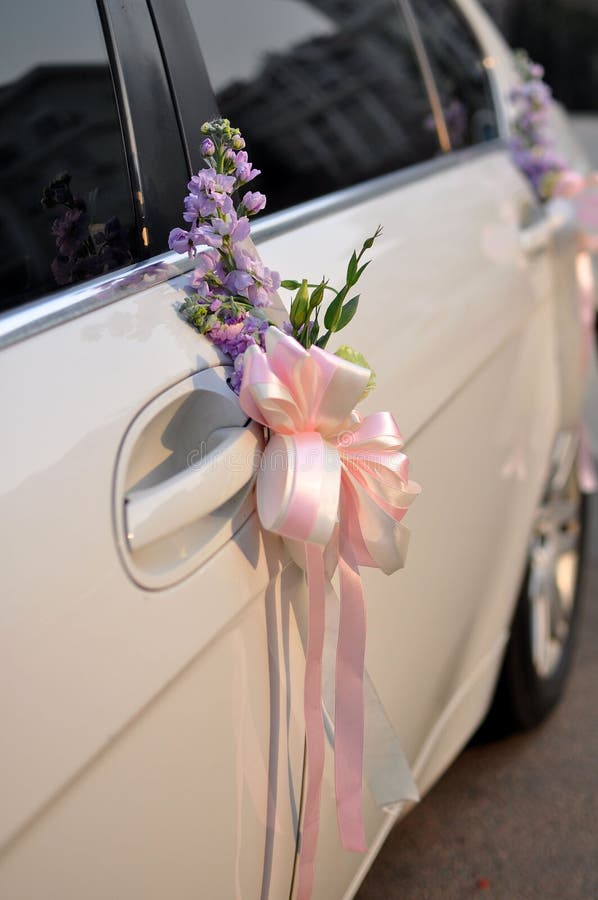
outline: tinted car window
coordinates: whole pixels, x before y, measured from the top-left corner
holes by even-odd
[[[135,257],[131,195],[113,87],[96,5],[92,0],[68,0],[42,7],[36,0],[1,1],[2,27],[0,45],[0,310],[131,263]]]
[[[465,19],[449,0],[418,0],[412,4],[437,85],[439,95],[453,149],[458,149],[496,138],[498,133],[496,115],[489,82],[488,74],[480,48]]]
[[[268,210],[280,209],[432,157],[440,150],[422,78],[403,22],[394,0],[319,0],[318,4],[301,0],[254,0],[250,3],[226,0],[211,4],[198,0],[187,0],[221,112],[243,131],[253,161],[264,173],[259,187],[268,194]]]

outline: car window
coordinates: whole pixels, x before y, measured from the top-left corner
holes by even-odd
[[[0,311],[131,263],[136,255],[133,233],[133,206],[114,92],[96,4],[93,0],[65,0],[42,8],[37,0],[19,0],[18,4],[2,0],[2,27],[0,45]]]
[[[497,118],[484,56],[466,20],[449,0],[418,0],[412,5],[432,68],[453,149],[458,149],[495,139],[498,134]]]
[[[423,81],[401,15],[393,0],[345,0],[313,4],[304,0],[254,0],[250,3],[226,0],[208,4],[200,0],[187,0],[221,112],[243,131],[254,164],[264,172],[259,187],[268,195],[268,211],[281,209],[427,159],[439,152],[439,144]]]

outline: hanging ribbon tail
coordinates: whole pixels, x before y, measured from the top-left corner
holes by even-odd
[[[322,709],[322,665],[325,625],[326,580],[324,568],[323,547],[315,544],[306,544],[306,557],[309,600],[304,698],[306,741],[306,787],[298,873],[298,884],[296,900],[309,900],[313,889],[316,855],[320,821],[320,802],[325,760],[325,736]]]
[[[591,257],[587,250],[582,250],[577,254],[576,263],[576,270],[582,347],[581,358],[582,372],[587,376],[592,356],[594,335],[595,297],[595,283]],[[578,462],[578,474],[580,487],[583,493],[594,493],[598,488],[598,478],[592,454],[587,425],[582,421],[580,432],[580,442]]]
[[[579,485],[582,493],[589,494],[595,493],[598,489],[598,477],[596,471],[596,466],[593,458],[587,426],[582,424],[580,432],[580,441],[579,448],[578,469]]]
[[[355,852],[367,852],[363,817],[363,789],[364,703],[364,666],[366,629],[365,602],[362,584],[355,554],[347,538],[342,515],[339,533],[339,559],[340,605],[335,680],[336,686],[335,727],[335,781],[338,824],[342,847]]]
[[[394,728],[390,721],[369,674],[366,668],[364,674],[365,733],[364,740],[364,779],[377,806],[389,814],[397,814],[404,804],[419,801],[419,795],[412,773]],[[335,676],[339,621],[339,601],[331,583],[326,585],[326,622],[323,661],[323,704],[326,735],[332,747],[335,743],[334,727],[335,711]]]
[[[410,768],[393,725],[390,721],[370,675],[365,668],[364,680],[365,731],[364,738],[364,780],[377,806],[390,814],[396,814],[405,803],[419,801],[420,797]],[[326,737],[333,750],[335,743],[334,725],[335,713],[335,679],[339,618],[339,599],[327,575],[326,590],[326,617],[322,672],[322,702]],[[301,604],[292,603],[303,647],[307,647],[307,620]],[[296,561],[302,568],[306,565],[304,557],[297,557]]]
[[[376,805],[392,816],[398,814],[407,803],[416,803],[421,799],[409,765],[403,752],[396,733],[388,717],[367,670],[364,679],[366,738],[364,748],[364,769],[365,779]]]

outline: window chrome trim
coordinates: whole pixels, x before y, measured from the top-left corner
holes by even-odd
[[[0,317],[0,349],[11,345],[130,296],[184,274],[194,267],[193,259],[172,252],[168,252],[118,271],[5,312]],[[506,150],[506,143],[499,138],[469,148],[441,155],[430,160],[349,187],[314,199],[266,217],[253,225],[252,236],[256,245],[308,223],[402,187],[487,155]]]
[[[103,307],[189,271],[193,266],[193,260],[175,253],[165,253],[160,255],[81,284],[5,312],[0,317],[0,349]]]

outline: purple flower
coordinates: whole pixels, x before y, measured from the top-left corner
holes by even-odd
[[[219,257],[216,250],[209,250],[201,253],[196,257],[196,262],[193,274],[192,283],[196,284],[195,281],[201,279],[209,272],[212,272],[218,261]]]
[[[261,271],[261,278],[248,288],[247,297],[252,304],[257,307],[263,307],[272,305],[272,298],[280,286],[280,276],[278,272],[263,267]]]
[[[460,147],[464,142],[467,132],[468,118],[466,108],[462,102],[454,97],[444,108],[445,119],[453,147]]]
[[[207,218],[214,215],[219,211],[227,214],[233,210],[233,204],[230,194],[234,188],[235,180],[234,176],[228,176],[215,173],[211,168],[201,170],[197,175],[194,175],[188,185],[190,193],[184,200],[185,211],[183,216],[186,221],[192,222],[197,218]]]
[[[241,150],[237,153],[229,151],[230,155],[227,154],[229,159],[232,160],[235,166],[235,173],[238,180],[244,184],[252,180],[260,174],[262,170],[253,169],[252,165],[248,158],[248,154],[245,150]]]
[[[74,260],[73,269],[73,281],[78,281],[91,278],[96,277],[104,273],[107,269],[104,261],[100,256],[93,254],[94,255],[85,256]]]
[[[100,254],[105,266],[110,270],[126,264],[132,262],[132,257],[130,252],[126,234],[122,226],[118,217],[114,216],[107,220],[103,227],[103,231],[95,234],[95,243],[101,247]]]
[[[202,217],[201,209],[204,204],[204,199],[197,195],[189,194],[184,199],[184,206],[183,219],[188,222],[191,223],[195,222],[198,218]]]
[[[207,157],[213,156],[215,152],[215,146],[212,140],[208,137],[203,140],[200,146],[200,151],[202,156]]]
[[[59,254],[51,263],[51,270],[54,278],[57,285],[62,286],[72,283],[73,278],[73,264],[70,258]]]
[[[223,219],[213,219],[213,228],[218,234],[230,236],[231,243],[237,243],[243,241],[249,236],[250,230],[250,224],[248,218],[244,216],[238,219],[234,210]]]
[[[244,216],[239,218],[230,232],[231,243],[235,243],[240,242],[246,239],[250,233],[250,224],[247,217]]]
[[[543,66],[539,64],[530,61],[528,69],[531,78],[541,80],[544,76],[545,71]]]
[[[233,176],[216,173],[210,168],[206,168],[199,171],[197,175],[194,175],[188,185],[189,190],[193,193],[198,193],[202,191],[209,193],[232,193],[235,185],[235,180]]]
[[[537,193],[541,196],[545,196],[545,179],[554,176],[566,168],[565,161],[552,148],[539,145],[528,147],[522,147],[516,142],[511,148],[514,162],[529,179]]]
[[[249,300],[253,306],[260,307],[272,305],[272,296],[280,286],[280,277],[278,273],[267,268],[254,256],[239,247],[235,247],[232,254],[238,271],[245,273],[250,276],[250,280],[245,277],[246,287],[237,292]]]
[[[212,327],[209,333],[210,338],[225,352],[234,360],[252,344],[262,343],[262,337],[268,327],[268,322],[257,317],[245,313],[226,321],[220,321]]]
[[[229,354],[233,359],[245,350],[247,345],[246,339],[243,335],[244,321],[247,315],[243,315],[235,320],[227,322],[220,321],[211,328],[209,335],[213,342],[225,352]]]
[[[244,271],[236,269],[226,274],[223,280],[224,286],[233,294],[247,297],[249,288],[253,285],[253,279],[251,275]]]
[[[263,193],[257,192],[247,192],[244,196],[242,200],[243,205],[249,214],[255,214],[260,211],[263,210],[266,204],[266,197]]]
[[[243,355],[238,355],[234,361],[234,370],[230,377],[229,382],[231,389],[239,395],[242,382],[244,367],[244,359]]]
[[[250,231],[249,221],[246,216],[238,219],[236,214],[233,210],[222,218],[216,216],[212,218],[210,223],[205,223],[199,227],[198,231],[203,241],[213,248],[221,248],[224,236],[229,236],[232,244],[243,240],[249,235]]]
[[[199,241],[196,233],[191,231],[187,232],[183,228],[178,227],[171,230],[168,240],[168,245],[170,249],[182,254],[187,252],[190,257],[196,256],[196,251],[195,246]]]
[[[60,255],[72,257],[89,235],[89,216],[85,211],[78,209],[68,209],[61,218],[55,220],[52,226],[52,232],[56,237],[56,244]]]

